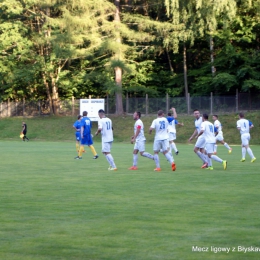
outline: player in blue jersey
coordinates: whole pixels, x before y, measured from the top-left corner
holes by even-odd
[[[239,113],[239,119],[237,122],[237,129],[240,131],[242,144],[241,143],[242,149],[242,159],[239,161],[244,162],[245,160],[246,152],[248,153],[251,158],[251,163],[253,163],[256,159],[250,147],[249,148],[250,134],[250,129],[254,127],[253,123],[250,121],[244,118],[244,113],[240,112],[242,113]]]
[[[76,146],[76,150],[78,154],[79,152],[80,147],[81,133],[81,122],[82,116],[80,115],[78,115],[77,120],[73,125],[73,127],[75,130]]]
[[[83,111],[83,116],[81,120],[81,143],[78,155],[75,159],[82,159],[82,154],[84,151],[84,145],[88,145],[88,146],[93,154],[94,155],[93,159],[97,159],[98,157],[97,153],[93,145],[93,142],[91,132],[92,125],[91,121],[87,116],[87,111]]]

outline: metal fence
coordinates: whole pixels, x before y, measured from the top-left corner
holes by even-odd
[[[145,98],[136,98],[127,96],[123,98],[123,106],[125,114],[131,114],[135,111],[139,111],[143,114],[147,115],[152,114],[156,114],[158,110],[168,111],[171,107],[175,107],[180,114],[192,114],[194,109],[198,109],[202,112],[210,114],[214,114],[235,113],[241,111],[245,111],[260,110],[260,93],[256,93],[252,94],[248,93],[238,93],[233,96],[215,96],[212,94],[209,96],[199,96],[184,98],[186,97],[170,97],[167,95],[162,98],[149,98],[147,94]],[[0,117],[4,117],[21,116],[25,117],[32,116],[39,116],[50,115],[51,111],[49,101],[24,101],[13,102],[9,101],[0,103]],[[70,100],[60,100],[58,103],[58,115],[77,116],[80,112],[80,101],[73,98]],[[107,114],[116,114],[116,102],[115,97],[106,96],[105,98],[105,109]]]

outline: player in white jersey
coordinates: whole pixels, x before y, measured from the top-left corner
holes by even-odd
[[[176,140],[176,125],[181,125],[181,126],[185,125],[183,123],[179,123],[176,119],[177,117],[177,113],[175,108],[170,109],[173,111],[173,115],[170,113],[168,113],[167,119],[169,124],[168,127],[169,141],[169,145],[170,149],[169,151],[172,155],[172,149],[174,150],[176,155],[180,154],[177,148],[175,142],[174,144],[174,140]]]
[[[202,122],[200,131],[198,135],[199,137],[202,136],[204,137],[206,142],[206,146],[207,154],[209,158],[208,163],[208,168],[206,169],[213,170],[211,159],[220,163],[222,163],[225,171],[227,167],[227,161],[225,160],[223,160],[216,155],[213,154],[214,150],[214,145],[215,147],[216,140],[214,132],[214,125],[210,122],[208,120],[208,116],[207,114],[203,114],[203,122]]]
[[[194,151],[201,160],[202,160],[203,164],[201,168],[206,168],[208,164],[208,158],[205,153],[205,144],[206,144],[204,136],[200,135],[199,137],[199,134],[201,130],[201,125],[203,121],[199,111],[198,109],[195,109],[193,113],[193,114],[195,118],[195,128],[194,132],[190,138],[189,137],[189,142],[191,142],[191,141],[194,137],[198,139],[197,140],[194,147]]]
[[[250,129],[254,127],[253,123],[250,121],[244,118],[244,113],[240,112],[242,113],[239,113],[239,118],[240,118],[237,122],[237,129],[240,131],[242,144],[242,159],[239,161],[244,162],[245,160],[246,152],[248,153],[251,158],[251,163],[253,163],[256,159],[250,147],[249,148],[250,134]]]
[[[109,166],[108,170],[116,171],[117,169],[112,155],[111,154],[111,149],[113,141],[113,132],[112,121],[108,118],[105,115],[105,111],[101,109],[98,112],[98,114],[100,118],[98,121],[98,129],[95,134],[97,136],[100,132],[102,136],[102,153],[105,155],[108,162],[110,166]]]
[[[164,112],[160,109],[157,114],[158,115],[157,119],[153,120],[149,130],[149,134],[151,134],[154,129],[155,131],[154,143],[153,147],[154,153],[154,158],[156,165],[156,169],[155,167],[154,171],[161,171],[159,157],[158,152],[159,154],[160,149],[162,149],[163,153],[167,160],[171,163],[172,171],[176,171],[176,166],[173,158],[168,151],[168,145],[169,145],[167,128],[168,126],[168,122],[166,118],[164,116]]]
[[[145,145],[146,139],[144,135],[144,127],[143,123],[140,118],[141,118],[141,112],[137,111],[133,115],[133,119],[136,121],[134,125],[134,136],[132,136],[131,141],[132,144],[135,143],[133,153],[133,166],[128,169],[131,170],[137,170],[138,154],[139,151],[141,155],[142,156],[154,160],[154,156],[152,154],[145,152]]]
[[[213,115],[212,118],[214,122],[214,124],[216,135],[216,143],[218,142],[217,141],[221,142],[229,151],[229,155],[232,151],[232,147],[231,149],[230,147],[224,140],[222,128],[222,126],[219,120],[218,121],[218,117],[217,115]],[[214,154],[218,153],[217,152],[217,145],[218,144],[216,144],[214,149]]]

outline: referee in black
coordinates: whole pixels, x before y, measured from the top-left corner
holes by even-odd
[[[26,137],[27,130],[27,126],[25,122],[22,122],[22,132],[24,136],[23,137],[23,141],[27,140],[28,142],[29,140],[30,139]]]

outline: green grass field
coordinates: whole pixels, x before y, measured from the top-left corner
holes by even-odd
[[[108,164],[101,152],[100,142],[95,142],[95,147],[101,157],[93,161],[91,152],[87,148],[82,160],[73,160],[76,155],[74,142],[40,142],[32,139],[30,142],[4,141],[0,143],[1,162],[0,193],[1,200],[0,223],[0,259],[7,260],[70,259],[105,260],[124,260],[221,259],[259,259],[260,252],[238,252],[239,246],[250,247],[260,247],[259,229],[260,225],[260,195],[259,191],[260,181],[259,169],[260,161],[260,146],[251,146],[257,160],[251,164],[248,156],[245,163],[238,162],[241,158],[241,146],[234,146],[231,156],[223,146],[218,147],[218,156],[228,160],[228,169],[224,171],[221,164],[214,162],[214,171],[200,170],[201,162],[193,152],[193,145],[177,144],[180,154],[175,159],[177,166],[176,172],[172,172],[164,156],[160,155],[162,172],[154,172],[155,165],[153,161],[139,157],[139,171],[128,171],[132,163],[132,153],[133,145],[126,143],[113,143],[112,154],[119,170],[115,172],[107,171]],[[214,253],[210,247],[226,247],[236,250],[228,253],[222,252]],[[208,247],[208,252],[195,252],[192,247]],[[147,143],[147,152],[152,152],[152,144]]]

